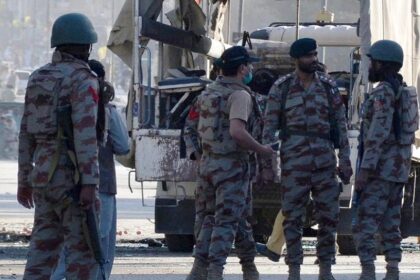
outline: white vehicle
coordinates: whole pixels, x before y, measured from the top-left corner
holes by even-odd
[[[113,51],[132,67],[134,75],[128,101],[128,126],[135,144],[135,167],[136,180],[142,183],[146,181],[157,181],[155,208],[155,231],[166,235],[168,247],[174,251],[187,251],[192,249],[193,239],[195,175],[196,169],[195,163],[182,157],[182,120],[192,100],[205,87],[207,80],[187,71],[168,71],[173,79],[160,81],[156,87],[151,85],[152,66],[156,57],[162,73],[179,65],[167,63],[172,66],[164,69],[162,61],[174,59],[164,55],[162,44],[159,49],[158,56],[152,56],[147,44],[151,39],[209,57],[219,57],[223,51],[228,46],[215,39],[200,35],[200,26],[194,25],[187,31],[155,21],[162,9],[162,0],[126,1],[112,32],[108,46]],[[360,0],[360,20],[358,24],[311,24],[299,25],[299,32],[303,36],[316,38],[321,47],[348,47],[348,60],[341,70],[333,74],[344,79],[343,92],[347,92],[347,102],[349,126],[349,138],[352,151],[351,163],[355,166],[357,151],[357,138],[360,121],[358,111],[364,96],[371,88],[367,78],[369,60],[365,55],[372,42],[381,39],[391,39],[401,42],[406,54],[404,66],[402,73],[408,85],[415,85],[419,79],[420,64],[416,59],[420,51],[416,44],[419,40],[420,23],[416,17],[420,8],[415,5],[416,1],[402,1],[388,0],[380,1]],[[263,57],[263,62],[254,68],[272,71],[276,75],[286,74],[292,69],[288,54],[289,44],[295,40],[296,24],[275,24],[251,33],[251,41],[257,47],[253,49]],[[254,232],[257,236],[266,236],[270,234],[274,218],[280,206],[278,197],[279,189],[275,184],[271,190],[267,189],[254,196],[254,213],[256,217]],[[401,228],[404,236],[420,235],[420,187],[414,184],[418,167],[414,158],[412,182],[406,189],[403,207],[403,218]],[[338,241],[341,254],[355,253],[351,235],[352,211],[352,184],[344,186],[344,191],[340,198],[340,223],[338,229]],[[195,22],[206,22],[204,12],[191,9]],[[140,65],[145,53],[148,59],[148,65]],[[310,212],[308,212],[308,229],[312,225]],[[188,54],[181,61],[187,61],[192,57]],[[147,84],[142,84],[143,76],[147,76]]]
[[[25,95],[26,91],[26,89],[31,71],[27,70],[15,70],[14,73],[15,78],[15,82],[14,91],[16,99],[23,99]]]

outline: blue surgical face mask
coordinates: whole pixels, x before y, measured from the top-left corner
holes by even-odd
[[[252,71],[252,67],[250,64],[248,67],[248,71],[247,75],[244,76],[242,81],[243,81],[244,84],[247,85],[252,81],[253,77]]]
[[[252,81],[253,77],[252,72],[248,72],[248,73],[245,77],[244,75],[243,82],[243,83],[247,85]]]

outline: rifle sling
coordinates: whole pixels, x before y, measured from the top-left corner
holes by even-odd
[[[287,124],[287,119],[285,109],[287,97],[289,90],[291,80],[290,78],[285,81],[282,88],[281,97],[281,117],[280,121],[281,129],[279,137],[281,140],[285,140],[288,136],[292,135],[296,135],[310,137],[314,137],[321,138],[327,140],[332,141],[330,135],[331,134],[325,134],[300,130],[292,130],[288,129]],[[327,83],[321,81],[325,89],[327,95],[329,108],[329,121],[331,128],[335,120],[334,111],[332,107],[331,89]]]
[[[67,148],[67,153],[75,169],[74,173],[73,180],[75,184],[78,184],[80,180],[80,174],[78,170],[77,160],[76,157],[75,152],[70,149],[68,144],[67,141],[72,141],[69,139],[63,136],[63,130],[61,126],[58,127],[57,138],[57,147],[56,151],[53,156],[51,165],[48,174],[48,181],[49,183],[53,176],[58,165],[59,160],[62,149],[63,148],[62,141],[65,141]]]

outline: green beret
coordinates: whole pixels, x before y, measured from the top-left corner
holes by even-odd
[[[302,57],[312,51],[317,49],[317,44],[315,40],[311,38],[302,38],[297,40],[291,45],[289,53],[291,57],[296,58]]]

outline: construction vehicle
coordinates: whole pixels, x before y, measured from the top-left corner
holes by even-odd
[[[208,25],[206,15],[195,0],[181,0],[176,10],[166,13],[171,25],[163,23],[162,0],[127,0],[112,30],[108,47],[133,69],[132,86],[129,93],[127,114],[128,128],[134,146],[132,158],[125,163],[135,169],[135,180],[139,182],[157,181],[155,208],[155,232],[164,234],[170,251],[189,251],[193,249],[194,197],[196,177],[196,162],[183,158],[182,137],[183,121],[194,97],[201,92],[209,81],[204,74],[209,72],[209,58],[217,58],[229,45],[224,43],[220,34],[213,33],[213,37],[207,37]],[[262,62],[255,66],[254,81],[258,79],[259,73],[268,72],[277,77],[291,71],[293,67],[288,55],[289,46],[298,36],[315,38],[321,48],[348,47],[348,62],[341,70],[330,74],[337,79],[346,101],[352,162],[354,169],[357,155],[357,139],[360,122],[358,111],[365,95],[372,87],[367,78],[369,61],[365,54],[372,42],[385,38],[401,42],[407,55],[402,72],[408,85],[416,85],[419,79],[417,55],[420,51],[415,44],[418,40],[420,26],[415,16],[420,8],[415,5],[415,1],[407,1],[403,4],[391,0],[379,1],[360,0],[360,21],[353,24],[334,24],[323,21],[319,23],[277,23],[250,33],[251,51],[262,58]],[[279,183],[254,193],[254,234],[262,240],[270,234],[274,219],[280,206]],[[412,176],[404,194],[403,213],[401,228],[404,236],[420,235],[420,189],[417,185],[416,175],[420,165],[420,153],[414,151]],[[337,240],[342,254],[350,254],[355,252],[351,236],[352,212],[352,183],[346,185],[340,199],[340,220]],[[182,64],[191,66],[194,59],[204,71],[179,68]],[[152,67],[157,65],[159,78],[155,85],[152,81]],[[154,56],[148,43],[153,40],[160,43]],[[308,208],[307,223],[308,234],[313,223],[312,213]],[[220,13],[230,1],[221,1],[216,19],[222,18]],[[402,25],[412,27],[403,32],[394,26]],[[388,11],[399,11],[397,16]],[[321,18],[329,14],[324,10]],[[181,15],[180,19],[174,15]]]

